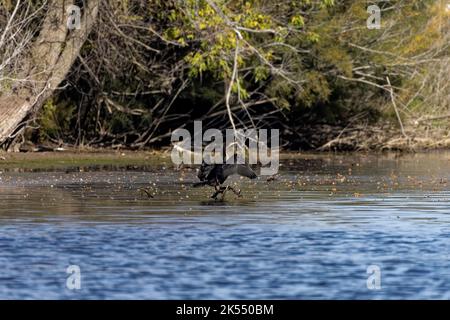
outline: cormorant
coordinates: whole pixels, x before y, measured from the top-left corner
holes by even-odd
[[[236,190],[230,186],[221,186],[229,176],[235,174],[253,179],[257,177],[256,173],[246,164],[207,164],[203,162],[200,168],[198,175],[200,182],[194,183],[194,187],[197,187],[207,185],[215,187],[215,192],[210,198],[217,199],[218,194],[222,194],[222,198],[227,190],[232,190],[237,196],[241,196],[240,190]]]

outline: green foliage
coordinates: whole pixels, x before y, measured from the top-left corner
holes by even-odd
[[[248,1],[244,2],[238,1],[224,2],[218,1],[219,12],[205,1],[190,0],[184,2],[184,6],[179,6],[170,12],[169,19],[175,26],[168,29],[165,33],[165,37],[170,40],[176,41],[184,46],[190,46],[194,49],[186,55],[185,60],[190,67],[189,75],[194,78],[201,76],[206,72],[210,72],[216,80],[227,79],[231,77],[234,64],[234,53],[238,45],[241,53],[238,57],[237,63],[239,68],[248,67],[252,61],[247,54],[250,50],[247,44],[252,42],[252,33],[243,30],[239,31],[244,41],[239,40],[237,32],[232,26],[236,25],[251,30],[266,30],[278,27],[271,16],[263,13],[259,7],[258,1]],[[263,50],[261,54],[270,60],[270,50]],[[261,73],[254,79],[261,80]]]
[[[40,133],[42,138],[51,137],[55,137],[59,131],[57,120],[56,111],[57,113],[57,107],[53,104],[51,100],[48,100],[44,105],[42,109],[40,120],[40,129],[41,127]]]
[[[40,116],[37,120],[37,123],[40,128],[39,133],[39,140],[44,141],[48,139],[59,139],[71,130],[71,121],[76,113],[76,106],[69,104],[66,102],[62,102],[57,106],[51,98],[44,105],[40,114]]]
[[[306,74],[306,83],[303,89],[299,92],[295,98],[297,103],[310,107],[319,102],[327,102],[331,91],[329,84],[324,76],[320,73],[316,71],[311,71]]]
[[[112,117],[109,123],[110,126],[109,129],[113,134],[116,134],[124,132],[129,131],[133,128],[133,125],[131,120],[126,114],[118,112],[115,112]]]
[[[78,102],[55,106],[50,102],[43,108],[41,126],[45,136],[55,138],[74,128],[76,109],[81,108],[86,129],[94,136],[98,130],[117,139],[128,134],[134,139],[137,132],[152,132],[156,122],[158,129],[168,131],[196,117],[200,118],[209,112],[210,108],[220,102],[231,83],[232,104],[237,104],[237,97],[244,101],[269,99],[282,110],[288,119],[295,120],[303,115],[329,123],[346,123],[353,115],[362,113],[375,117],[385,110],[387,117],[392,110],[388,93],[384,89],[387,75],[395,86],[400,107],[409,104],[410,112],[418,112],[424,108],[426,99],[415,95],[421,88],[424,79],[414,75],[427,73],[427,69],[413,66],[413,59],[434,51],[438,45],[445,45],[441,32],[442,14],[433,0],[389,0],[376,2],[382,7],[382,30],[368,30],[366,26],[368,2],[356,0],[341,1],[327,0],[284,0],[275,2],[260,0],[214,0],[215,7],[207,0],[168,0],[146,1],[129,0],[121,2],[110,2],[119,26],[137,26],[124,31],[135,32],[130,36],[149,47],[155,48],[155,52],[144,49],[135,42],[126,42],[113,31],[109,42],[120,42],[121,48],[109,47],[104,43],[98,44],[95,39],[84,46],[82,54],[99,63],[98,72],[95,62],[91,66],[102,84],[95,82],[83,75],[73,81],[89,93],[88,102],[77,108]],[[113,98],[125,109],[139,109],[144,111],[140,115],[106,108],[101,96],[106,92],[119,92]],[[182,83],[190,83],[171,107],[167,107]],[[81,99],[74,89],[59,101]],[[139,95],[146,91],[160,92],[152,95]],[[254,113],[268,111],[267,105]],[[166,117],[160,124],[157,117]],[[102,35],[94,34],[101,40]]]

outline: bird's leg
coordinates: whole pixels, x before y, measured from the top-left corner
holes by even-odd
[[[214,186],[215,191],[211,197],[211,198],[216,199],[219,193],[217,182],[217,181],[216,179],[216,184]]]
[[[229,188],[229,186],[225,186],[227,187],[223,187],[221,188],[222,192],[221,191],[222,195],[221,200],[223,201],[225,197],[226,192]]]
[[[241,194],[241,190],[233,188],[234,187],[228,186],[227,189],[232,190],[235,195],[239,197],[243,196]]]
[[[222,194],[222,196],[226,190],[226,187],[221,187],[217,185],[215,187],[216,191],[215,192],[211,197],[212,198],[216,200],[217,200],[217,196],[220,194]],[[223,200],[223,195],[222,197]]]
[[[211,197],[213,199],[217,200],[217,197],[220,192],[217,190],[215,192]]]
[[[217,200],[217,196],[221,193],[222,193],[221,188],[217,185],[214,186],[215,189],[215,193],[210,197]]]

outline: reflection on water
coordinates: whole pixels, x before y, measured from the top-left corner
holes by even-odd
[[[365,299],[380,298],[450,298],[450,259],[448,250],[450,243],[450,152],[401,156],[387,155],[311,155],[292,157],[284,160],[278,180],[267,182],[264,177],[253,181],[232,178],[242,189],[244,197],[237,200],[231,192],[223,203],[209,200],[212,190],[205,188],[192,189],[189,184],[195,180],[195,171],[187,169],[180,171],[133,168],[126,170],[93,171],[63,170],[56,172],[18,172],[11,170],[0,174],[0,298],[82,298],[154,298],[226,299],[231,298],[329,298],[334,299],[357,298]],[[73,291],[66,288],[66,267],[77,264],[81,270],[81,290]],[[366,269],[370,265],[378,265],[381,271],[381,290],[368,290]],[[151,199],[140,195],[137,189],[150,186],[155,198]]]

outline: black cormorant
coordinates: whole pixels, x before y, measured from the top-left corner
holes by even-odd
[[[240,190],[236,190],[230,186],[221,186],[229,176],[235,174],[253,179],[257,177],[256,173],[246,164],[208,164],[203,162],[200,168],[198,175],[200,182],[194,183],[194,187],[197,187],[207,185],[215,187],[215,192],[210,198],[216,199],[219,194],[224,195],[227,190],[232,190],[236,195],[241,196]]]

